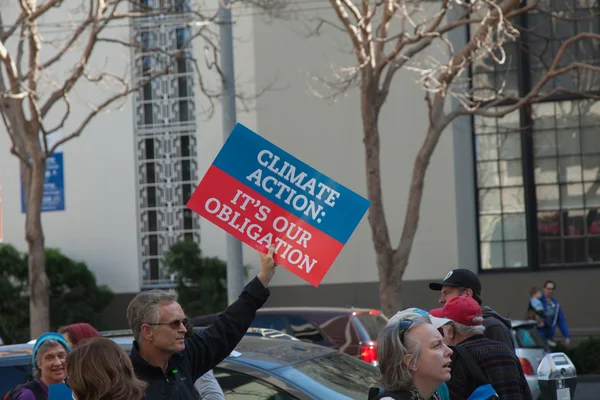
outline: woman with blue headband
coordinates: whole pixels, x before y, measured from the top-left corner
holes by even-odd
[[[48,387],[52,384],[63,383],[67,373],[66,361],[67,355],[71,350],[63,336],[57,333],[46,333],[38,338],[34,346],[32,355],[33,379],[19,386],[11,399],[12,400],[48,400]]]

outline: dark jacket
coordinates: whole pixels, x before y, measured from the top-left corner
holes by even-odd
[[[501,316],[495,311],[486,305],[482,309],[484,321],[483,324],[486,329],[485,330],[484,336],[491,340],[492,340],[506,344],[514,353],[516,345],[512,333],[511,321]]]
[[[467,350],[473,358],[489,382],[502,400],[531,400],[532,396],[520,363],[513,350],[508,348],[503,344],[489,339],[480,334],[462,341],[458,346]],[[466,400],[478,386],[475,380],[469,375],[467,366],[457,350],[452,353],[451,380],[446,383],[449,389],[451,400]]]
[[[254,318],[256,312],[266,301],[270,293],[262,284],[259,279],[255,277],[244,289],[239,298],[219,315],[212,326],[195,333],[185,340],[185,350],[173,355],[169,361],[166,374],[160,367],[151,366],[139,355],[139,345],[135,340],[130,357],[136,374],[138,378],[148,383],[145,400],[198,400],[194,388],[194,383],[198,378],[218,364],[233,351],[243,337]]]

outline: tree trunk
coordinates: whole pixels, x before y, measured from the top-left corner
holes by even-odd
[[[49,282],[46,272],[45,262],[44,239],[41,220],[41,209],[46,168],[44,157],[32,157],[28,170],[23,172],[25,192],[26,216],[25,228],[28,247],[28,258],[30,307],[30,338],[36,338],[49,330],[50,321],[49,310]]]
[[[376,259],[380,284],[379,291],[382,311],[388,316],[393,315],[401,306],[401,275],[394,265],[394,251],[392,250],[383,203],[381,181],[380,158],[380,145],[378,125],[379,110],[376,86],[366,83],[361,89],[361,108],[363,125],[367,189],[368,198],[371,202],[368,212],[368,218],[371,230],[372,238],[376,254]]]

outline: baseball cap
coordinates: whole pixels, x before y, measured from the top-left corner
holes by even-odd
[[[35,342],[32,354],[32,365],[36,366],[35,359],[36,355],[39,348],[44,342],[50,340],[54,340],[58,342],[64,346],[68,354],[72,350],[65,340],[62,335],[54,332],[49,332],[40,336]]]
[[[445,318],[462,325],[471,326],[479,326],[483,324],[483,320],[481,307],[473,298],[465,296],[459,296],[449,300],[445,303],[443,308],[439,308],[430,310],[430,314],[438,318]]]
[[[398,312],[392,317],[388,320],[387,326],[399,324],[401,320],[412,319],[419,317],[427,317],[431,322],[433,326],[437,329],[447,324],[453,322],[449,319],[443,318],[439,318],[431,314],[427,311],[422,309],[416,308],[409,308]]]
[[[429,289],[438,291],[442,289],[442,286],[448,286],[469,288],[475,292],[480,296],[481,294],[481,284],[476,274],[470,270],[466,269],[452,269],[446,276],[443,281],[439,282],[433,282],[429,284]]]

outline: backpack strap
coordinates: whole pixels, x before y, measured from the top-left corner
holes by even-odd
[[[24,383],[19,384],[8,393],[7,398],[8,400],[12,400],[20,391],[21,389],[26,388],[32,391],[36,399],[37,400],[43,400],[47,398],[45,393],[36,380],[32,379]]]
[[[481,369],[470,353],[467,349],[461,346],[456,346],[454,349],[458,352],[460,356],[464,361],[468,370],[469,375],[475,380],[477,381],[478,385],[484,385],[489,384],[488,380],[481,370]]]

